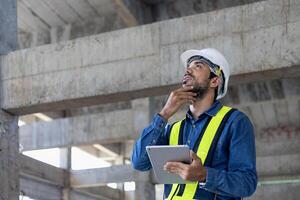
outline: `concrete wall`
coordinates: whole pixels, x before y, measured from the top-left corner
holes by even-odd
[[[299,23],[300,17],[296,14],[300,3],[275,0],[270,0],[242,6],[157,23],[98,35],[72,41],[25,50],[15,52],[7,56],[1,57],[2,68],[1,77],[3,87],[2,98],[2,107],[14,113],[24,114],[32,112],[79,107],[95,104],[126,100],[156,94],[175,84],[179,84],[183,71],[179,59],[179,53],[187,49],[213,46],[223,51],[229,61],[233,75],[279,69],[284,69],[299,65],[299,45],[296,41],[299,35]],[[289,69],[283,72],[288,73]]]
[[[0,13],[0,55],[2,54],[6,54],[17,49],[18,44],[17,35],[17,12],[16,7],[17,1],[15,0],[1,0]]]

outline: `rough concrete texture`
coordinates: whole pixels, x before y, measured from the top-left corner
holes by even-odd
[[[100,168],[92,169],[76,170],[72,170],[71,173],[71,179],[70,179],[72,187],[76,188],[77,187],[87,187],[103,185],[105,183],[119,183],[132,181],[151,182],[152,182],[151,178],[151,174],[149,171],[145,172],[140,172],[133,169],[131,165],[115,165],[115,166]]]
[[[145,200],[155,200],[155,185],[152,183],[148,181],[149,182],[141,181],[136,181],[136,187],[134,195],[134,199]]]
[[[222,103],[240,107],[250,106],[262,102],[267,102],[286,99],[300,98],[300,72],[297,77],[291,78],[277,78],[274,75],[273,79],[269,80],[254,81],[246,83],[238,84],[231,84],[228,89],[226,96],[222,99]],[[300,120],[298,117],[297,115],[297,119]]]
[[[19,49],[31,48],[33,47],[42,45],[47,44],[51,42],[50,32],[43,31],[37,32],[38,31],[31,32],[27,32],[22,30],[18,30],[18,43]]]
[[[139,134],[139,131],[134,131],[134,119],[133,112],[129,110],[123,110],[121,111],[116,111],[108,113],[95,114],[71,118],[60,119],[50,122],[42,122],[20,127],[20,142],[24,150],[36,149],[40,149],[52,147],[59,147],[75,145],[96,143],[119,142],[136,138]],[[142,123],[146,126],[148,122]],[[111,119],[119,119],[116,121]]]
[[[236,0],[155,0],[142,0],[145,2],[151,4],[155,4],[154,7],[154,11],[153,18],[156,20],[163,20],[190,15],[198,13],[206,12],[219,9],[223,9],[227,7],[237,6],[245,4],[249,4],[257,1],[259,0],[242,0],[244,1]]]
[[[141,1],[132,0],[104,1],[98,0],[87,3],[77,2],[68,2],[64,1],[51,1],[38,3],[34,2],[19,2],[18,7],[18,15],[19,41],[20,49],[69,40],[119,29],[128,27],[134,25],[153,22],[151,14],[151,8]],[[26,9],[28,4],[30,4],[30,10]],[[71,8],[73,7],[77,8],[74,10]],[[33,15],[30,11],[34,13]]]
[[[246,200],[263,200],[261,199],[270,200],[283,200],[281,199],[290,200],[295,200],[299,199],[300,193],[300,189],[299,191],[300,184],[298,183],[290,183],[286,184],[282,183],[283,184],[266,185],[258,186],[256,191],[254,195],[249,198],[246,198]]]
[[[84,192],[96,195],[103,198],[103,199],[108,198],[106,199],[116,200],[120,199],[121,193],[122,192],[118,189],[116,189],[106,186],[101,186],[99,187],[81,188],[77,188],[76,191]],[[74,189],[73,190],[74,192]]]
[[[18,150],[19,146],[18,137],[18,128],[17,124],[18,118],[7,113],[1,110],[0,111],[0,181],[0,200],[18,199],[19,191],[19,179],[18,181],[19,175],[19,160],[18,158],[19,154]]]
[[[108,199],[106,198],[99,198],[95,195],[87,195],[85,192],[77,191],[72,190],[70,193],[70,199],[75,200],[83,200],[81,199],[88,200],[95,200],[104,199]]]
[[[152,111],[158,112],[161,108],[159,99],[167,97],[152,97],[155,101],[151,100],[149,111],[146,110],[149,105],[137,106],[130,110],[124,110],[108,112],[55,120],[51,122],[39,122],[19,127],[20,141],[23,150],[39,149],[55,147],[64,147],[74,145],[92,144],[96,142],[103,144],[107,143],[124,141],[124,139],[136,139],[140,133],[148,124],[153,115],[149,116]],[[290,154],[299,152],[300,148],[299,144],[300,140],[299,131],[299,125],[291,120],[286,122],[285,126],[273,126],[273,121],[278,122],[276,118],[265,119],[264,123],[256,123],[255,128],[257,156]],[[183,108],[170,119],[170,123],[183,118],[187,110]],[[284,118],[292,119],[297,116],[292,112]],[[284,100],[278,103],[285,105],[289,104],[287,100]],[[251,109],[255,108],[262,105],[259,104],[251,106]],[[265,108],[271,102],[262,104]],[[122,120],[116,123],[115,118]],[[264,114],[257,112],[255,116]],[[294,112],[297,112],[296,106]],[[282,118],[279,114],[278,118]],[[245,113],[249,116],[248,112]],[[158,105],[154,105],[158,102]]]
[[[17,12],[16,5],[17,1],[15,0],[1,0],[0,13],[0,55],[2,54],[6,54],[17,49],[18,44],[17,35]]]
[[[20,154],[19,156],[20,168],[21,174],[24,176],[35,177],[42,180],[42,179],[49,183],[62,187],[65,185],[66,181],[65,177],[67,177],[68,172],[64,170],[42,162],[24,155]]]
[[[85,36],[93,35],[105,32],[124,28],[138,22],[139,25],[151,23],[158,21],[164,20],[212,11],[229,7],[242,5],[252,3],[259,0],[231,0],[227,1],[221,0],[161,0],[157,1],[149,0],[142,1],[130,0],[121,0],[116,1],[106,1],[105,5],[99,1],[92,1],[95,5],[94,9],[97,13],[92,12],[86,13],[87,15],[85,19],[76,20],[76,14],[74,17],[74,12],[63,3],[59,4],[56,2],[51,1],[46,3],[55,11],[49,19],[45,17],[44,13],[39,10],[40,7],[32,5],[33,12],[37,12],[37,16],[46,21],[50,22],[50,30],[41,29],[37,24],[33,24],[37,30],[33,30],[26,25],[31,23],[30,18],[34,18],[34,16],[27,13],[21,5],[18,5],[19,19],[19,43],[20,49],[52,43],[74,39]],[[63,24],[61,20],[57,20],[56,12],[60,13],[63,20],[68,22],[67,26]],[[44,12],[52,12],[46,9],[45,8]],[[55,20],[50,20],[54,18]]]
[[[300,17],[298,12],[300,4],[296,1],[288,1],[271,0],[247,5],[157,23],[98,35],[72,41],[25,50],[15,52],[1,58],[1,78],[3,87],[2,100],[2,107],[15,113],[28,113],[43,110],[51,110],[100,103],[106,95],[114,94],[116,99],[133,98],[150,95],[151,88],[161,89],[165,86],[179,83],[183,70],[179,62],[179,53],[187,49],[213,46],[223,51],[231,66],[233,75],[281,68],[299,65],[299,45],[296,41],[300,33],[299,24]]]
[[[74,117],[82,115],[95,114],[102,112],[110,112],[120,110],[130,109],[132,108],[132,104],[131,101],[123,101],[121,102],[111,103],[85,107],[75,109],[71,109],[67,111],[69,117]]]
[[[141,130],[150,123],[148,111],[149,110],[148,99],[137,99],[132,101],[132,110],[126,109],[117,111],[105,112],[75,117],[58,119],[50,122],[43,122],[33,123],[29,125],[21,126],[19,130],[20,138],[20,143],[24,151],[27,150],[39,149],[55,147],[69,147],[74,145],[78,145],[100,143],[102,144],[116,142],[122,142],[135,139],[139,136]]]
[[[23,195],[29,197],[33,199],[37,199],[54,200],[61,199],[62,193],[62,188],[56,185],[51,184],[41,180],[35,179],[29,176],[21,176],[20,179],[20,196],[22,197]],[[19,195],[15,198],[11,198],[8,200],[15,200],[19,199]]]
[[[148,125],[149,119],[147,119],[148,113],[153,109],[157,110],[159,99],[165,97],[151,97],[150,107],[146,99],[138,99],[133,101],[133,110],[114,111],[110,113],[106,113],[87,115],[71,118],[55,120],[51,122],[41,122],[26,126],[20,127],[20,142],[25,150],[35,149],[67,146],[84,144],[103,143],[119,141],[126,139],[136,139],[143,128]],[[268,176],[289,175],[300,174],[299,152],[300,148],[298,144],[300,140],[299,134],[299,130],[294,130],[295,133],[287,133],[288,130],[277,128],[273,132],[278,130],[279,134],[263,136],[263,129],[257,129],[262,132],[256,132],[257,163],[257,167],[260,177]],[[179,120],[183,117],[186,110],[183,109],[176,114]],[[113,120],[117,117],[123,122],[117,125]],[[260,126],[264,127],[265,123]]]
[[[287,175],[291,176],[300,174],[300,155],[298,151],[297,154],[280,155],[272,156],[257,157],[257,170],[259,177],[282,176]]]
[[[136,139],[143,128],[148,125],[154,114],[160,111],[168,97],[164,95],[134,100],[130,102],[118,104],[110,104],[102,105],[98,107],[94,106],[75,111],[71,111],[73,118],[55,120],[51,123],[47,122],[36,123],[20,127],[20,142],[24,150],[69,146],[74,145],[91,144],[96,141],[101,143],[121,141],[125,139]],[[288,154],[293,154],[299,152],[300,148],[299,143],[300,139],[299,134],[299,123],[300,117],[298,112],[300,104],[299,93],[299,79],[277,79],[236,85],[232,86],[229,92],[229,96],[224,99],[225,105],[231,105],[243,111],[252,119],[255,129],[257,152],[257,156],[266,156]],[[176,115],[169,120],[170,123],[183,118],[187,108],[182,108]],[[115,118],[122,119],[120,123],[115,123]],[[111,127],[115,130],[123,130],[116,132],[112,132]],[[114,106],[121,110],[115,111]],[[250,91],[243,88],[252,88]],[[262,93],[260,88],[264,88]],[[233,99],[243,99],[238,101]],[[257,98],[252,97],[257,95]],[[268,95],[268,98],[263,97]]]

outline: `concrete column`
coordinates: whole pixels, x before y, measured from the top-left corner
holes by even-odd
[[[20,169],[18,160],[19,154],[18,129],[18,117],[13,116],[2,110],[0,110],[0,181],[0,200],[17,200],[19,197],[19,171]]]
[[[133,132],[138,136],[139,136],[141,132],[145,127],[149,125],[150,121],[151,118],[152,120],[152,115],[150,119],[150,115],[151,109],[149,106],[149,98],[142,98],[138,99],[132,100],[133,118],[133,125],[134,130]]]
[[[142,181],[137,181],[135,184],[135,200],[155,200],[155,185],[149,182],[150,181],[146,182]]]
[[[6,54],[9,52],[16,50],[17,46],[17,13],[16,4],[17,4],[16,0],[1,0],[0,13],[0,55],[2,54]]]
[[[60,151],[60,167],[69,171],[71,170],[71,147],[67,148],[61,148]],[[63,189],[62,199],[65,200],[69,200],[71,199],[70,194],[70,177],[69,173],[68,173],[65,178],[66,182],[65,183],[65,187]]]
[[[152,109],[153,107],[151,103],[151,99],[147,98],[140,98],[142,99],[137,99],[132,101],[132,106],[134,110],[134,126],[135,132],[139,135],[144,128],[149,125],[150,121],[152,118],[153,111]],[[135,186],[134,199],[137,200],[155,200],[155,185],[150,182],[151,178],[149,177],[148,181],[137,181],[135,182]]]
[[[125,163],[125,156],[124,158],[125,151],[125,147],[126,143],[122,143],[121,145],[120,143],[120,156],[117,157],[115,161],[115,164],[118,165],[124,165]],[[125,191],[124,184],[126,183],[117,183],[117,190],[118,188],[121,192],[120,193],[120,200],[124,200],[125,198]]]

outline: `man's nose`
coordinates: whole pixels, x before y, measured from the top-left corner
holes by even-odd
[[[192,69],[190,67],[186,67],[185,71],[187,75],[188,74],[191,74],[192,73]]]

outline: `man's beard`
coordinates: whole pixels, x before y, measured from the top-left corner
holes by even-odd
[[[201,84],[199,83],[198,83],[194,85],[192,90],[191,91],[197,94],[196,98],[199,100],[203,99],[203,97],[207,94],[208,90],[208,82],[206,82]]]
[[[183,80],[182,84],[184,85],[182,86],[193,86],[193,89],[191,91],[197,94],[196,98],[199,100],[203,99],[203,97],[207,94],[209,86],[209,79],[207,80],[202,83],[187,84],[188,81]],[[189,74],[189,75],[192,79],[193,80],[195,81],[195,77]],[[187,75],[186,73],[185,76]]]

